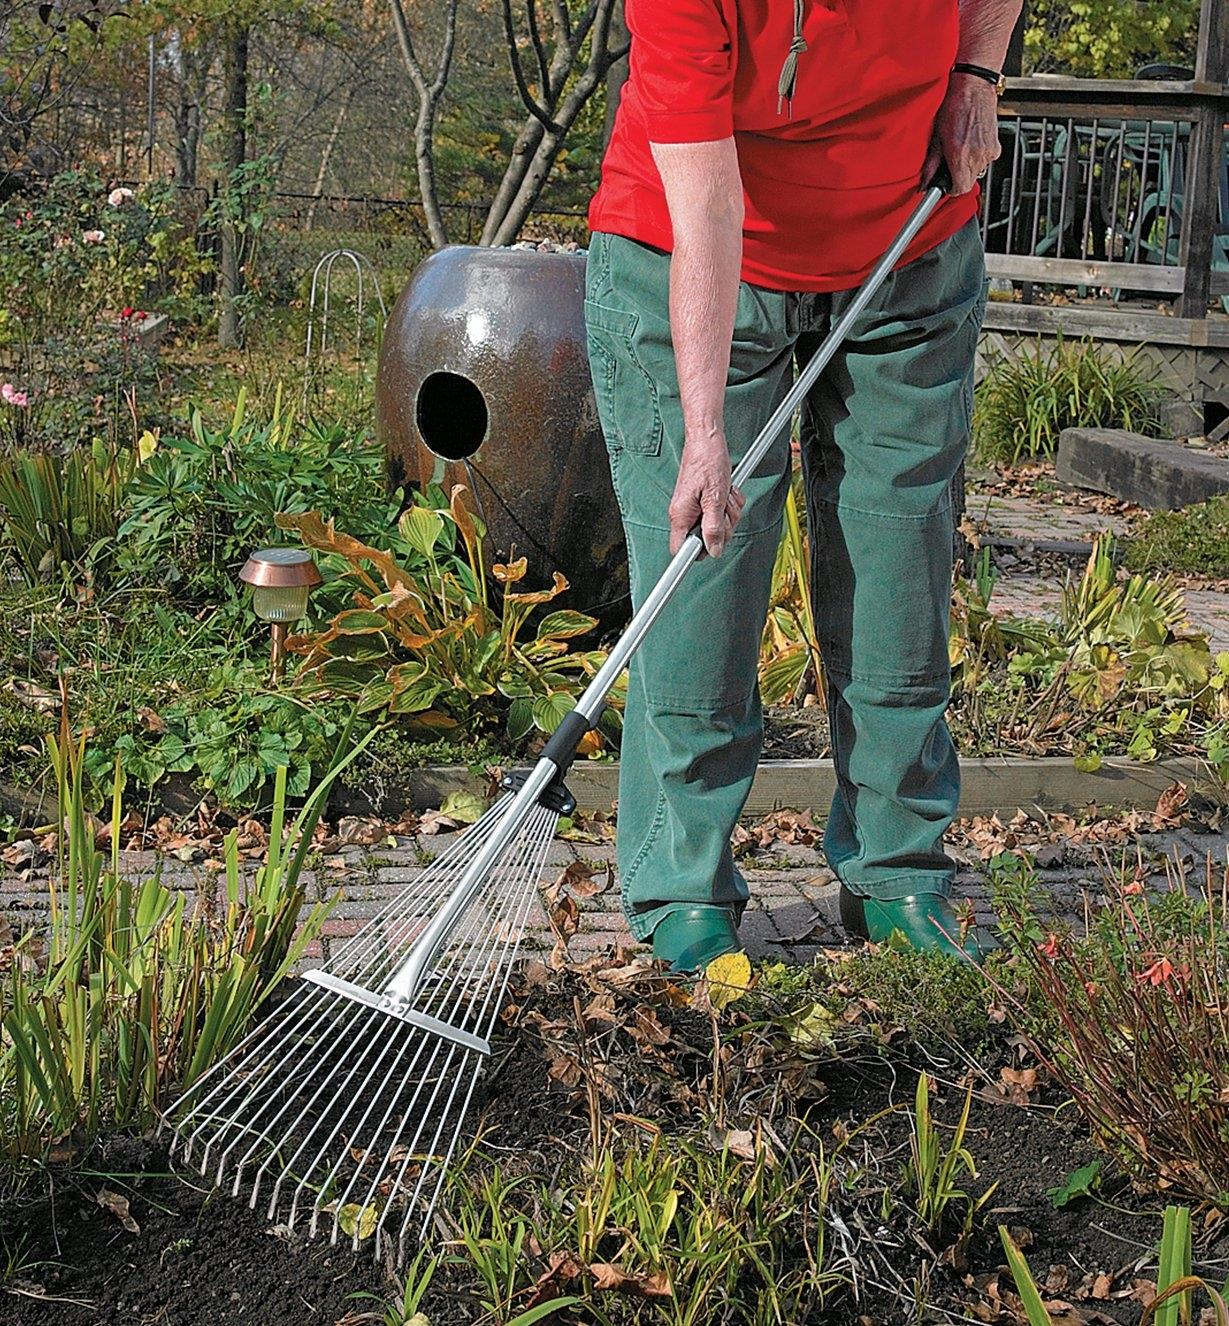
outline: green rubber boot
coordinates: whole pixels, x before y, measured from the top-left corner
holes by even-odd
[[[991,936],[976,930],[967,935],[962,948],[960,944],[960,924],[950,900],[942,894],[924,893],[893,900],[880,900],[855,894],[842,884],[839,896],[841,924],[848,933],[875,942],[885,942],[898,931],[914,950],[939,952],[952,957],[966,957],[980,964],[998,945]]]
[[[668,962],[672,971],[683,972],[704,971],[713,960],[725,954],[741,952],[743,948],[731,909],[715,905],[697,905],[669,911],[651,933],[654,958]]]

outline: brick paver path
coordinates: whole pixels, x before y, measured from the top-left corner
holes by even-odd
[[[1094,535],[1107,529],[1117,535],[1126,532],[1130,523],[1126,516],[1100,512],[1078,505],[1078,499],[1059,492],[1049,497],[988,495],[974,491],[968,496],[967,511],[975,526],[992,539],[996,536],[1033,543],[1060,541],[1090,543]],[[1001,572],[990,603],[994,614],[1047,618],[1058,615],[1063,581],[1058,576],[1037,574],[1034,570],[1014,571],[1009,564]],[[1191,624],[1208,634],[1211,651],[1229,650],[1229,592],[1222,588],[1186,588],[1184,595]]]
[[[845,943],[837,913],[837,887],[817,848],[781,844],[742,861],[753,895],[741,929],[751,955],[757,958],[779,957],[795,963],[811,959],[820,947]],[[430,859],[446,849],[455,834],[396,839],[396,846],[349,847],[317,864],[309,874],[309,896],[319,899],[341,895],[304,965],[315,966],[428,868]],[[1208,858],[1223,868],[1229,856],[1229,835],[1187,828],[1142,837],[1130,845],[1108,848],[1110,862],[1119,863],[1125,851],[1131,864],[1140,851],[1158,885],[1166,879],[1166,863],[1181,857],[1195,880],[1202,879]],[[617,881],[606,893],[579,901],[580,927],[568,944],[572,957],[578,959],[632,943],[619,910]],[[1038,872],[1053,896],[1055,914],[1073,919],[1081,917],[1085,892],[1097,893],[1105,862],[1068,852],[1061,865]],[[121,853],[122,868],[135,880],[160,868],[165,883],[201,898],[219,887],[219,874],[205,863],[185,864],[146,852]],[[46,915],[46,881],[22,878],[11,869],[0,877],[0,912],[8,912],[19,926],[37,924]],[[555,840],[542,883],[549,884],[572,862],[580,861],[602,872],[613,857],[612,845]],[[963,861],[957,877],[957,895],[971,900],[982,922],[991,918],[988,890],[978,862]],[[550,949],[555,939],[540,901],[531,912],[525,950]]]

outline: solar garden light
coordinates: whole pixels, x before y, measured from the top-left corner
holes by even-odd
[[[253,587],[252,606],[257,617],[271,624],[271,671],[274,682],[280,678],[284,657],[284,645],[288,624],[298,621],[306,614],[309,592],[312,587],[321,583],[322,578],[310,554],[306,550],[291,548],[269,548],[253,552],[241,570],[239,580]]]

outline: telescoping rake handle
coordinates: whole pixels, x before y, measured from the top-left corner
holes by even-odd
[[[503,784],[516,793],[495,832],[485,841],[453,891],[418,937],[403,964],[391,975],[378,997],[334,976],[319,981],[403,1020],[483,1052],[490,1050],[484,1041],[416,1011],[413,1006],[449,936],[500,861],[503,852],[539,804],[565,814],[575,807],[561,780],[573,761],[581,739],[597,723],[609,692],[690,569],[705,549],[698,524],[689,534],[574,707],[548,740],[537,763],[524,775],[510,775]],[[944,181],[936,180],[926,191],[911,216],[789,390],[733,472],[732,483],[738,487],[752,475],[883,282],[945,194]]]

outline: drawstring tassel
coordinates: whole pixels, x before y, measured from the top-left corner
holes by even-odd
[[[807,51],[808,47],[803,32],[803,10],[804,0],[794,0],[794,27],[792,41],[781,71],[778,83],[778,114],[783,113],[783,107],[792,119],[792,104],[796,86],[798,59],[799,55]]]

